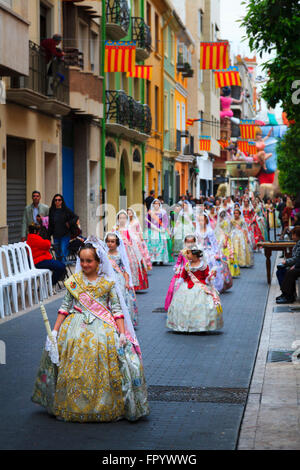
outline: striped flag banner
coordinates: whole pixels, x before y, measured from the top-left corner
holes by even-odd
[[[229,141],[224,139],[221,139],[217,140],[219,144],[222,148],[223,149],[227,147],[228,147],[229,143]]]
[[[227,40],[222,42],[200,42],[200,69],[205,70],[221,70],[228,69],[229,65],[229,57],[228,48],[229,44]]]
[[[208,151],[208,153],[211,149],[211,137],[209,136],[200,136],[199,143],[199,150],[202,151]]]
[[[199,119],[187,119],[186,122],[186,127],[193,125],[195,121],[199,121]]]
[[[137,65],[135,65],[132,69],[131,71],[127,72],[127,77],[138,78],[146,79],[150,81],[152,80],[152,76],[153,66]]]
[[[246,140],[238,140],[238,148],[241,152],[246,153],[250,155],[253,155],[257,153],[256,144],[255,142]]]
[[[231,67],[230,67],[226,70],[215,71],[214,73],[216,88],[221,88],[225,86],[241,86],[241,80],[238,68],[239,67],[233,66]]]
[[[105,72],[130,72],[135,65],[136,49],[136,45],[135,41],[126,42],[122,41],[105,41]]]
[[[255,139],[256,129],[255,120],[241,120],[240,127],[241,138],[244,139]]]

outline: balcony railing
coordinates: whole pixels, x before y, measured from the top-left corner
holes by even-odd
[[[51,76],[54,79],[49,83],[50,77],[47,73],[48,69],[46,62],[46,58],[44,50],[38,45],[29,40],[29,76],[13,77],[11,80],[11,89],[28,89],[43,95],[48,96],[64,103],[69,104],[69,70],[63,60],[52,60],[52,69]]]
[[[114,36],[118,39],[125,36],[128,33],[130,21],[130,12],[127,0],[106,0],[106,18],[107,26],[109,29],[108,33]],[[115,27],[114,29],[107,25],[115,25],[120,27],[124,31],[120,33]]]
[[[67,66],[74,66],[78,67],[81,69],[85,68],[84,67],[84,56],[82,51],[81,53],[78,49],[72,48],[67,48],[63,50],[65,51],[64,61]]]
[[[192,65],[191,54],[188,50],[186,45],[182,43],[180,43],[178,48],[177,61],[176,67],[177,71],[177,72],[181,72],[183,77],[193,77],[193,72]]]
[[[112,123],[121,125],[137,131],[144,134],[151,134],[152,122],[151,112],[148,105],[144,105],[130,97],[122,90],[106,90],[106,119],[107,123],[112,124]]]
[[[137,17],[132,17],[132,41],[136,41],[136,45],[137,49],[142,49],[146,51],[148,56],[149,53],[150,55],[151,47],[151,32],[149,27],[145,22],[143,18]]]

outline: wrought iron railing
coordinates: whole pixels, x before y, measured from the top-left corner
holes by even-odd
[[[109,23],[117,24],[123,28],[127,33],[129,29],[130,19],[130,12],[127,0],[106,0],[106,22]]]
[[[82,69],[84,68],[84,54],[77,49],[73,48],[67,48],[63,50],[65,54],[64,58],[64,61],[67,66],[74,66],[78,67]]]
[[[122,90],[106,90],[106,119],[107,123],[116,123],[149,135],[151,133],[152,123],[151,111],[148,105],[144,105],[130,97]]]
[[[132,40],[137,42],[136,43],[136,47],[142,49],[146,49],[149,53],[151,50],[151,32],[149,27],[145,22],[143,18],[137,17],[132,17]]]
[[[15,88],[19,89],[26,88],[41,94],[49,96],[67,104],[69,103],[69,70],[63,60],[56,59],[52,60],[51,67],[49,71],[50,63],[46,64],[46,55],[44,50],[38,45],[31,41],[29,41],[29,76],[12,77],[11,82],[11,88]]]

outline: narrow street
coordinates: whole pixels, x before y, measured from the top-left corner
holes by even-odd
[[[137,333],[141,345],[150,401],[151,412],[148,418],[135,423],[124,421],[104,424],[92,423],[86,424],[66,423],[57,420],[29,400],[46,335],[39,308],[0,325],[0,339],[6,343],[6,365],[0,366],[0,401],[2,405],[2,413],[0,425],[1,449],[44,450],[72,449],[85,450],[120,449],[175,450],[232,450],[236,448],[239,430],[246,402],[263,322],[268,289],[265,268],[265,256],[255,253],[255,266],[250,269],[242,269],[240,279],[235,279],[232,289],[221,296],[224,315],[224,329],[216,334],[178,334],[168,331],[165,327],[166,313],[162,311],[164,300],[172,274],[172,266],[155,266],[149,277],[150,288],[147,292],[138,294],[139,322]],[[57,299],[46,305],[49,319],[53,327],[61,299]]]

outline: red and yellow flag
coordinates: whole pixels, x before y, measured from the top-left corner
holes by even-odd
[[[199,150],[202,151],[208,151],[208,153],[211,149],[211,137],[207,136],[201,136],[201,138],[199,140]]]
[[[255,139],[256,132],[256,128],[255,121],[251,120],[242,120],[240,126],[241,139]]]
[[[229,68],[229,57],[228,48],[229,44],[228,41],[224,41],[220,42],[200,42],[200,69],[205,70],[221,70]]]
[[[187,119],[186,122],[186,127],[193,125],[195,121],[199,121],[199,119]]]
[[[229,67],[227,70],[215,71],[214,76],[215,76],[215,80],[216,88],[221,88],[225,86],[241,86],[241,81],[239,72],[238,67],[232,66],[234,67]]]
[[[255,142],[244,140],[238,140],[238,148],[241,152],[246,153],[250,155],[253,155],[257,153],[256,144]]]
[[[136,47],[136,43],[133,41],[129,42],[119,41],[105,41],[105,72],[130,72],[135,65]]]
[[[127,77],[139,78],[146,79],[150,81],[152,80],[152,76],[153,66],[137,65],[135,65],[132,69],[131,71],[127,72]]]

